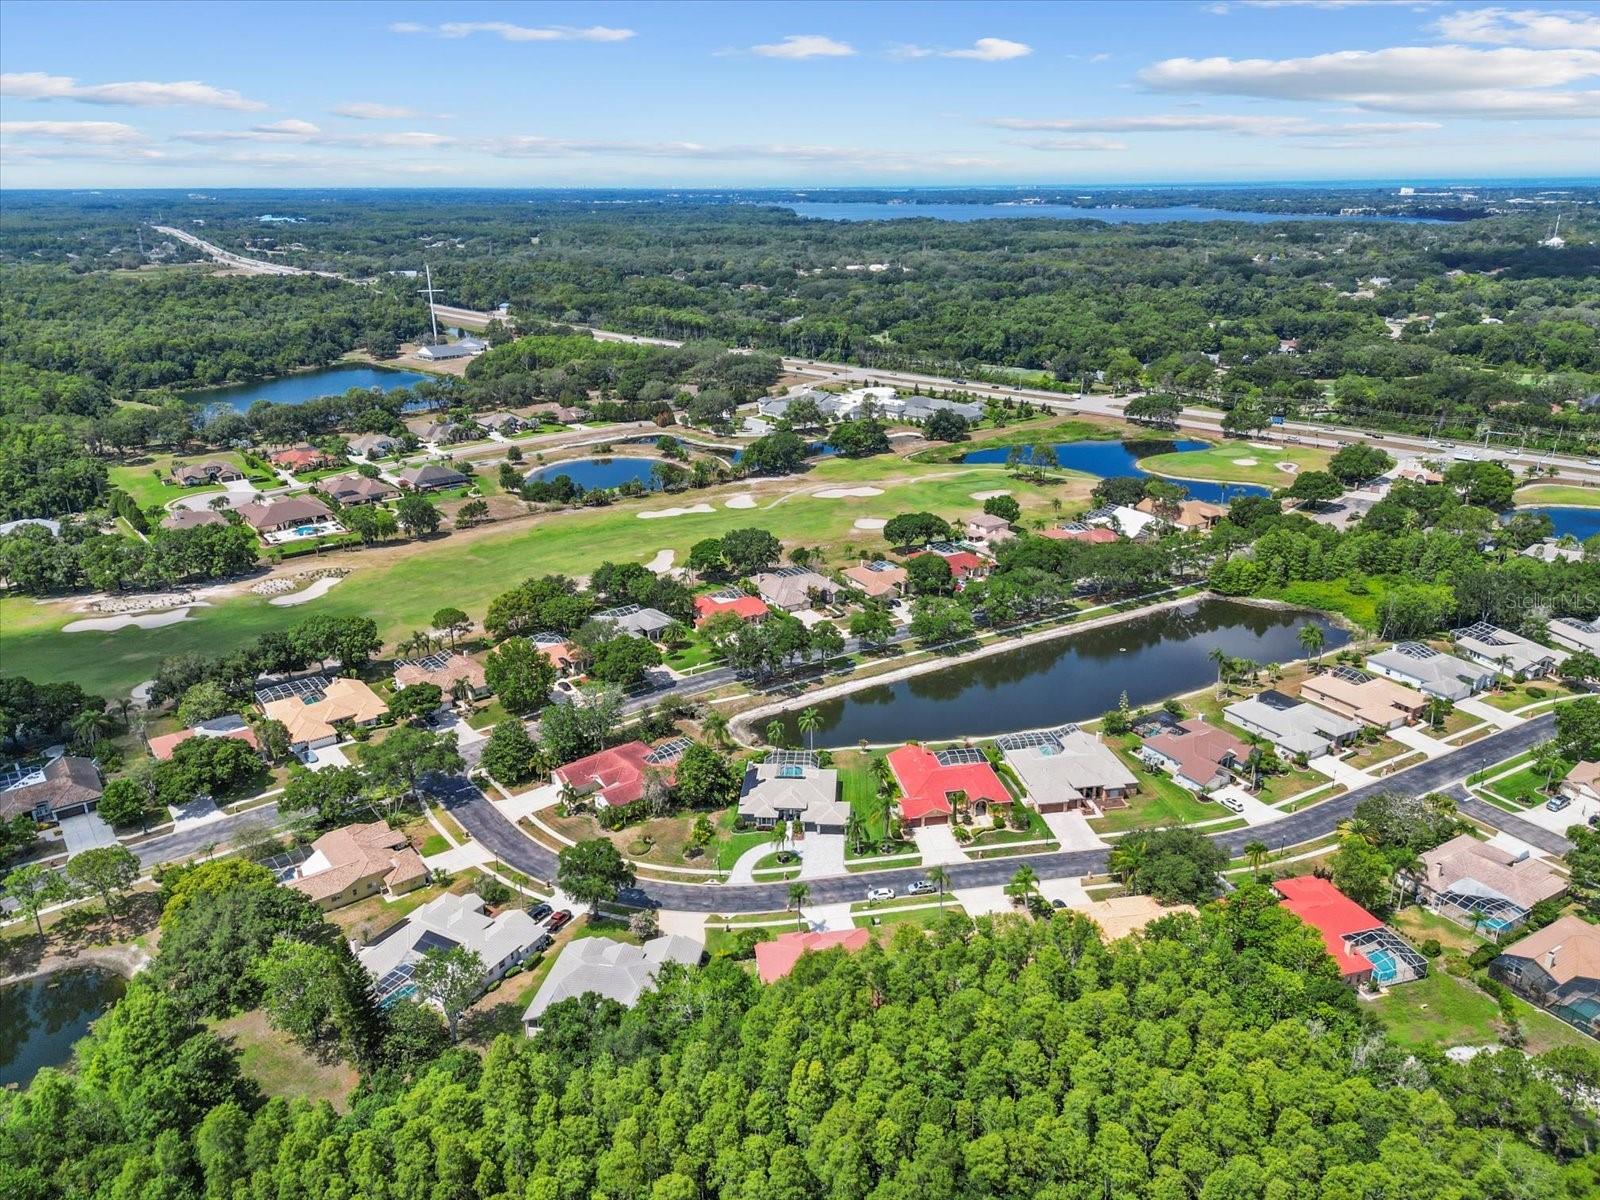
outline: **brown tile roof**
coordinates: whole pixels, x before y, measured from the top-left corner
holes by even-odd
[[[292,745],[315,742],[335,734],[334,724],[343,720],[359,724],[375,720],[387,713],[387,707],[379,696],[361,681],[342,677],[331,680],[325,689],[323,699],[307,705],[303,697],[296,696],[270,702],[262,708],[266,716],[284,724]]]
[[[210,525],[220,525],[228,523],[221,513],[208,509],[180,509],[170,514],[162,520],[161,527],[167,529],[187,529]]]
[[[242,505],[236,509],[243,521],[258,530],[270,530],[301,522],[321,520],[331,517],[331,512],[321,500],[309,495],[302,495],[272,501]]]
[[[1558,984],[1563,985],[1578,977],[1600,980],[1600,929],[1576,916],[1567,914],[1549,925],[1505,947],[1504,954],[1536,961]]]
[[[1540,901],[1562,895],[1568,884],[1547,862],[1531,856],[1519,857],[1465,833],[1419,855],[1425,867],[1427,885],[1436,891],[1465,890],[1476,892],[1475,888],[1457,889],[1463,881],[1474,880],[1525,909],[1530,909]]]
[[[451,654],[443,666],[432,670],[414,662],[398,667],[394,673],[395,683],[405,686],[430,683],[435,684],[448,696],[452,687],[460,679],[465,679],[476,692],[487,688],[484,665],[465,654]]]
[[[327,868],[289,881],[288,886],[316,901],[337,896],[362,879],[382,875],[385,889],[392,892],[402,891],[426,879],[427,870],[420,857],[400,831],[390,829],[383,820],[347,826],[323,835],[313,843],[313,849],[329,864]]]
[[[70,755],[53,759],[44,769],[42,782],[0,793],[0,817],[9,818],[20,813],[30,813],[42,804],[56,811],[82,804],[97,802],[103,790],[98,767],[92,759]]]

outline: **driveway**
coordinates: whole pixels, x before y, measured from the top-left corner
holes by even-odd
[[[929,866],[968,862],[967,857],[953,836],[953,827],[947,824],[922,826],[915,830],[915,840],[922,857],[923,866]]]
[[[1430,759],[1449,753],[1452,748],[1436,738],[1429,735],[1422,727],[1402,725],[1389,731],[1389,737],[1415,750],[1420,750]]]
[[[1005,890],[1006,884],[972,887],[954,889],[951,893],[971,917],[992,914],[1019,912],[1011,897]]]
[[[117,840],[111,826],[96,813],[92,811],[81,815],[62,818],[59,824],[69,859],[86,850],[117,844]]]
[[[1080,811],[1042,813],[1041,817],[1058,841],[1063,850],[1089,850],[1106,848],[1107,844],[1089,824],[1088,820]]]
[[[845,862],[846,840],[843,834],[827,834],[811,832],[806,834],[801,846],[802,857],[800,878],[805,880],[846,874]]]
[[[169,806],[169,812],[174,819],[174,830],[184,830],[198,826],[213,823],[221,819],[224,815],[217,807],[214,800],[209,797],[196,798],[183,806]]]
[[[1457,710],[1471,714],[1489,722],[1499,729],[1513,728],[1521,724],[1521,719],[1476,698],[1468,698],[1457,702],[1455,706]]]
[[[1319,772],[1350,789],[1361,787],[1373,781],[1373,776],[1340,760],[1336,755],[1328,754],[1311,759],[1308,764],[1311,769]]]
[[[1238,802],[1241,807],[1237,815],[1245,820],[1250,827],[1268,824],[1284,819],[1287,814],[1261,801],[1236,785],[1229,785],[1217,790],[1215,797],[1225,796]]]

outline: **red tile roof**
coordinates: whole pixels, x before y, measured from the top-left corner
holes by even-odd
[[[902,792],[900,807],[903,819],[915,820],[933,813],[951,814],[953,807],[948,797],[956,791],[964,792],[970,802],[1011,804],[1011,796],[990,764],[983,763],[942,766],[931,752],[920,746],[905,745],[887,755],[887,761]]]
[[[764,618],[770,611],[766,603],[758,596],[742,596],[736,599],[725,600],[709,595],[695,596],[696,626],[722,613],[732,613],[746,621]]]
[[[818,952],[842,946],[847,952],[856,952],[865,947],[871,939],[871,932],[864,928],[843,931],[819,932],[796,931],[784,934],[770,941],[755,945],[755,957],[759,976],[763,983],[771,984],[789,974],[803,953]]]
[[[147,739],[152,755],[159,760],[169,760],[178,745],[197,735],[195,729],[186,729],[173,733]],[[229,731],[220,735],[244,741],[254,749],[260,749],[255,734],[248,727]]]
[[[554,773],[557,779],[581,793],[600,792],[612,807],[623,807],[641,798],[647,765],[644,760],[653,748],[641,741],[635,741],[601,751],[558,768]],[[673,764],[663,764],[661,770],[669,781],[673,776]]]
[[[1346,896],[1326,880],[1312,875],[1277,880],[1272,886],[1285,898],[1279,903],[1319,932],[1329,953],[1338,963],[1342,976],[1370,971],[1373,965],[1365,956],[1345,949],[1344,938],[1379,927],[1382,922]]]
[[[1112,543],[1119,540],[1119,533],[1103,526],[1085,530],[1070,530],[1059,528],[1048,529],[1041,531],[1041,536],[1054,540],[1070,540],[1098,544]]]

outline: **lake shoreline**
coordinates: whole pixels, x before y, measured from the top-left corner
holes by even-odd
[[[0,978],[0,988],[75,969],[97,968],[110,971],[130,980],[148,966],[152,958],[144,951],[134,946],[123,946],[93,946],[69,953],[50,952],[29,970]]]

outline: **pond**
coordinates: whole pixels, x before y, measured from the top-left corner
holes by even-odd
[[[90,1022],[102,1015],[125,992],[126,980],[116,972],[94,967],[63,970],[0,987],[0,1028],[7,1035],[0,1039],[0,1086],[13,1084],[26,1085],[41,1068],[69,1063],[73,1044],[87,1032]]]
[[[1140,478],[1159,477],[1138,467],[1138,459],[1169,452],[1187,452],[1207,449],[1210,443],[1192,439],[1151,439],[1132,441],[1109,440],[1065,442],[1052,446],[1059,466],[1101,477],[1128,476]],[[1213,503],[1225,503],[1243,496],[1268,496],[1271,490],[1258,485],[1196,481],[1176,479],[1192,499]],[[973,450],[959,460],[968,464],[1006,464],[1013,448],[1008,445]],[[1022,462],[1030,462],[1032,447],[1022,446]]]
[[[184,393],[184,399],[206,405],[221,405],[243,413],[259,400],[288,405],[297,405],[316,398],[341,394],[352,388],[377,389],[385,392],[410,387],[436,377],[413,371],[354,364],[347,364],[296,373],[267,380],[194,390]]]
[[[618,487],[627,482],[636,481],[649,488],[656,486],[651,469],[662,459],[639,457],[599,457],[571,460],[536,469],[527,474],[527,482],[546,482],[564,474],[585,491]]]
[[[876,745],[984,736],[1096,718],[1117,706],[1124,691],[1133,706],[1155,704],[1170,696],[1198,689],[1216,679],[1216,666],[1208,657],[1214,649],[1262,664],[1283,663],[1306,656],[1297,638],[1302,625],[1314,624],[1323,631],[1325,653],[1345,644],[1350,636],[1317,611],[1251,605],[1232,600],[1208,598],[1176,608],[981,659],[957,662],[941,670],[864,690],[816,705],[821,720],[816,743],[829,747],[851,746],[863,740]],[[790,714],[790,738],[799,737]]]
[[[1520,512],[1548,516],[1552,523],[1552,535],[1559,538],[1569,534],[1582,541],[1600,532],[1600,507],[1562,506],[1539,506],[1516,509]]]
[[[1030,219],[1095,220],[1113,224],[1149,224],[1185,221],[1225,221],[1258,224],[1274,222],[1331,221],[1377,223],[1443,223],[1439,219],[1393,215],[1342,215],[1234,210],[1185,205],[1148,207],[959,203],[896,204],[873,202],[803,202],[777,205],[805,218],[851,222],[914,219],[926,219],[961,222],[991,219]]]

